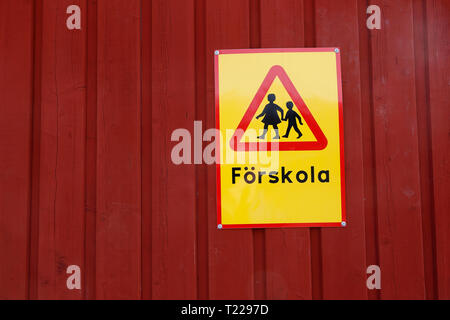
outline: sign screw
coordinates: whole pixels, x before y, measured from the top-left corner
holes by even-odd
[[[219,230],[223,228],[222,224],[219,224],[217,227]]]
[[[344,220],[342,223],[341,221],[341,225],[344,227],[346,227],[347,224]]]
[[[339,53],[339,49],[337,48],[336,47],[334,51],[337,53]]]
[[[215,50],[214,54],[215,52],[215,55],[219,55],[220,51],[219,53],[219,50]]]

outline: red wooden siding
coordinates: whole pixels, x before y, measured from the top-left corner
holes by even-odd
[[[30,247],[29,236],[30,232],[29,221],[30,210],[31,188],[30,163],[32,151],[31,144],[33,88],[33,14],[31,2],[22,0],[14,3],[4,1],[0,2],[0,110],[0,249],[1,260],[0,265],[0,299],[28,298],[29,283]]]
[[[0,0],[0,299],[333,299],[450,299],[450,182],[449,165],[450,1],[444,0],[224,0]],[[171,133],[179,127],[194,132],[194,120],[202,121],[203,130],[214,127],[214,78],[213,53],[215,49],[335,46],[342,50],[345,137],[347,228],[334,229],[320,228],[217,231],[216,226],[215,166],[204,165],[174,165],[171,161]],[[82,9],[82,30],[66,29],[66,8],[73,3]],[[82,275],[82,290],[66,289],[66,267],[79,264]],[[373,264],[381,266],[382,290],[366,289],[366,268]],[[367,5],[378,4],[382,13],[382,30],[366,29]]]

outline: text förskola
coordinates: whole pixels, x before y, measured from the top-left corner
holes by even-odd
[[[257,183],[257,184],[268,183],[274,184],[281,183],[330,183],[330,174],[329,170],[318,170],[313,166],[306,170],[288,169],[282,166],[279,171],[266,171],[262,170],[256,171],[254,167],[232,167],[232,184],[235,184],[241,180],[248,184],[252,184]]]

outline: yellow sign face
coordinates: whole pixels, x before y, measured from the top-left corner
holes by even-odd
[[[216,124],[221,136],[216,137],[217,149],[217,212],[219,229],[236,228],[300,227],[323,226],[346,226],[345,214],[343,128],[343,113],[339,48],[309,48],[305,49],[271,49],[221,50],[215,52]]]

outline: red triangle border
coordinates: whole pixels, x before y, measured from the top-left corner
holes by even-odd
[[[287,91],[292,100],[315,137],[317,141],[279,141],[277,149],[280,151],[315,150],[322,150],[326,148],[328,144],[326,137],[313,116],[284,69],[279,65],[273,65],[267,74],[235,131],[230,141],[230,145],[234,151],[259,151],[260,147],[265,149],[272,143],[250,142],[241,142],[242,137],[276,77],[278,77]],[[235,143],[231,142],[238,141]]]

